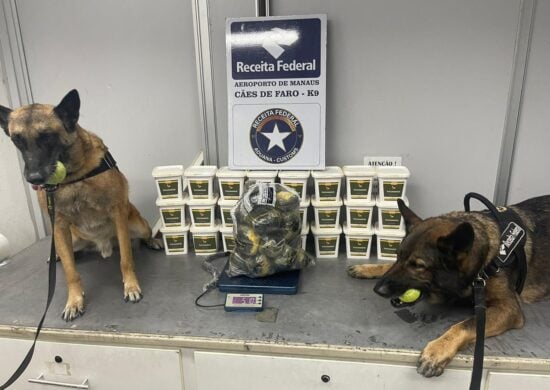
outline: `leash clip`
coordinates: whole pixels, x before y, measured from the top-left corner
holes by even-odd
[[[486,280],[487,276],[484,271],[480,271],[472,283],[473,287],[485,287],[486,285]]]

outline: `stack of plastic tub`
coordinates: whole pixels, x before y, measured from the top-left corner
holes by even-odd
[[[378,259],[385,260],[396,260],[398,248],[406,233],[403,219],[397,204],[397,199],[402,199],[404,203],[408,206],[408,200],[406,196],[407,181],[410,176],[409,170],[403,166],[397,166],[393,167],[377,167],[378,187],[378,195],[376,199],[376,205],[378,212],[378,220],[375,230],[377,238],[377,253]]]
[[[344,225],[344,231],[346,239],[346,252],[348,258],[368,259],[370,256],[373,233],[372,224],[372,219],[375,202],[372,197],[372,193],[373,183],[376,176],[376,169],[372,167],[355,165],[343,166],[343,172],[346,179],[346,194],[344,201],[346,212],[346,221]]]
[[[342,186],[341,182],[343,175],[342,168],[335,166],[329,166],[324,170],[316,171],[312,171],[312,176],[314,180],[315,194],[311,201],[314,211],[314,215],[315,223],[311,226],[311,230],[314,236],[316,256],[320,258],[338,258],[339,240],[342,229],[340,222],[340,215],[342,203],[340,196]]]
[[[217,166],[193,166],[185,169],[185,177],[187,181],[189,190],[189,199],[187,203],[189,211],[191,224],[190,230],[193,238],[193,247],[197,255],[209,255],[217,252],[219,245],[219,224],[215,217],[215,211],[218,200],[218,195],[214,191],[214,180],[217,170]]]
[[[233,251],[235,244],[233,233],[232,211],[243,194],[244,190],[244,185],[246,177],[246,171],[240,170],[233,170],[227,167],[223,167],[218,170],[216,174],[218,181],[220,196],[218,203],[221,219],[220,233],[222,238],[223,248],[224,251]]]
[[[165,251],[167,255],[180,255],[188,253],[188,235],[189,227],[186,216],[185,207],[188,200],[187,194],[184,192],[183,179],[184,169],[182,165],[174,165],[170,166],[159,166],[154,168],[151,175],[155,178],[158,195],[156,203],[159,209],[162,225],[160,230],[163,236]]]

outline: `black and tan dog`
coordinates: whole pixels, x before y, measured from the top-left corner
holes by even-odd
[[[24,174],[26,179],[35,189],[44,184],[55,170],[57,161],[61,161],[68,171],[64,183],[75,182],[70,184],[61,184],[55,194],[56,215],[54,237],[58,254],[63,266],[68,288],[68,299],[62,315],[65,320],[72,320],[84,313],[84,295],[79,274],[75,269],[74,252],[86,248],[97,249],[103,257],[110,257],[114,243],[119,245],[125,301],[137,302],[142,298],[141,289],[135,273],[130,238],[141,238],[150,248],[161,249],[160,242],[151,237],[151,228],[128,199],[128,184],[123,174],[117,169],[109,169],[95,176],[78,181],[98,167],[106,154],[107,148],[99,137],[78,125],[80,101],[77,90],[71,90],[57,106],[33,104],[13,110],[0,106],[0,125],[22,154],[25,163]],[[41,206],[45,208],[45,191],[39,191],[38,195]]]
[[[454,212],[437,217],[422,220],[399,200],[399,207],[406,224],[407,234],[400,246],[395,264],[369,264],[350,266],[348,270],[349,275],[359,278],[382,278],[375,286],[375,292],[384,297],[397,297],[410,288],[420,289],[430,303],[450,303],[472,299],[472,283],[479,271],[497,255],[500,242],[500,232],[497,223],[487,212]],[[517,272],[512,269],[505,269],[487,280],[486,297],[487,302],[486,337],[496,336],[510,329],[520,328],[525,324],[520,302],[532,303],[545,297],[550,291],[550,195],[531,199],[510,207],[521,219],[527,234],[525,248],[528,270],[524,288],[520,297],[515,290]],[[470,318],[452,326],[443,335],[427,344],[420,356],[417,371],[427,377],[438,376],[461,348],[476,340],[475,318]]]

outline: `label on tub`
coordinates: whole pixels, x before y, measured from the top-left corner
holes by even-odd
[[[319,193],[320,199],[318,200],[332,200],[337,197],[338,188],[340,183],[338,182],[320,182],[318,186],[319,186]],[[329,199],[323,199],[325,198],[331,198]]]
[[[158,183],[159,188],[161,195],[161,197],[165,199],[170,198],[177,198],[178,196],[178,183],[179,179],[175,179],[171,180],[159,180]]]
[[[319,210],[318,212],[319,226],[321,228],[333,227],[336,225],[337,221],[338,211],[336,210]]]
[[[397,252],[401,242],[401,240],[381,239],[380,240],[380,248],[383,256],[394,258],[397,258]]]
[[[209,194],[209,180],[189,180],[189,185],[192,193],[194,197],[203,198],[207,198]]]
[[[368,221],[369,223],[370,210],[356,209],[350,209],[350,226],[353,228],[365,228],[369,227]]]
[[[401,224],[401,218],[402,218],[401,214],[399,210],[393,210],[387,209],[389,210],[381,210],[382,223],[382,227],[385,229],[399,229]]]
[[[195,225],[201,225],[206,226],[206,225],[210,226],[211,222],[211,208],[206,208],[208,209],[192,209],[192,212]]]
[[[225,225],[230,226],[232,226],[233,222],[231,212],[231,208],[222,208],[223,220],[224,218]]]
[[[355,238],[351,238],[349,239],[350,245],[350,252],[351,256],[363,256],[366,254],[368,247],[370,239],[367,238],[363,239]]]
[[[161,213],[164,221],[164,223],[167,227],[174,226],[180,226],[182,221],[181,208],[177,208],[173,209],[162,209]]]
[[[370,186],[371,180],[369,179],[364,179],[362,180],[349,180],[350,190],[350,194],[352,199],[364,199],[368,197],[368,194]]]
[[[217,250],[217,246],[216,237],[211,235],[202,235],[194,234],[193,237],[195,252],[214,252]]]
[[[383,185],[384,197],[385,200],[396,200],[402,197],[405,181],[400,180],[402,181],[384,181]]]
[[[166,235],[166,243],[168,247],[169,252],[181,252],[185,251],[185,236],[187,233],[179,235]]]
[[[285,182],[284,185],[292,189],[297,192],[300,197],[304,196],[303,195],[303,190],[304,186],[303,183],[287,182]]]
[[[337,238],[327,237],[329,238],[318,238],[319,252],[321,254],[333,254],[336,250]]]
[[[235,240],[233,236],[231,235],[224,235],[225,244],[226,244],[227,251],[233,251],[235,247]]]
[[[221,180],[221,188],[223,195],[225,199],[240,199],[240,181],[227,181],[223,180],[222,182]]]

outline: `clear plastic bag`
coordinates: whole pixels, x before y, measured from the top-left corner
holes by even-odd
[[[233,231],[235,239],[235,248],[229,259],[227,274],[231,277],[241,275],[252,277],[263,277],[280,272],[303,268],[314,263],[314,259],[301,248],[301,219],[299,210],[300,198],[295,191],[283,185],[271,183],[259,183],[251,186],[232,211],[232,217],[234,222]]]

